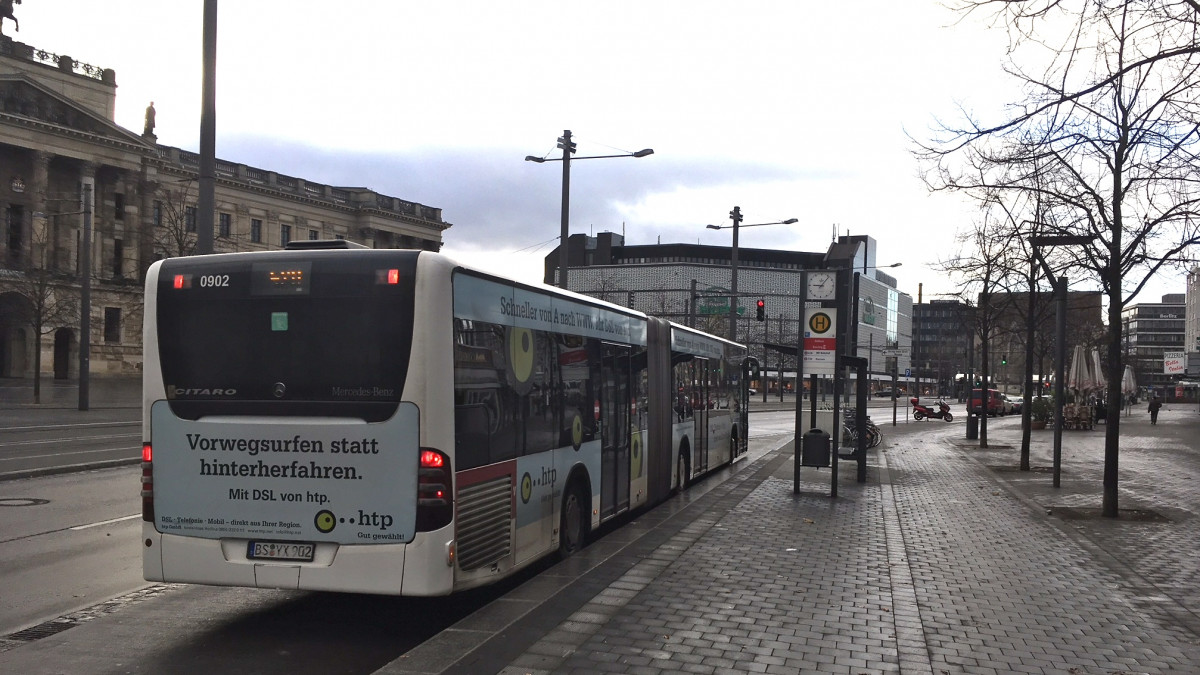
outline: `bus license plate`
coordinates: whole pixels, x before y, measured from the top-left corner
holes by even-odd
[[[247,557],[251,559],[312,562],[314,558],[315,545],[311,543],[304,543],[257,541],[251,541],[249,543]]]

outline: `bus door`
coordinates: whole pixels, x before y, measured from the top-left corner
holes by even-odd
[[[629,508],[630,496],[630,445],[632,429],[630,378],[630,347],[605,343],[602,346],[600,407],[601,445],[601,519],[609,517]]]
[[[692,461],[691,466],[693,475],[707,471],[710,440],[710,430],[709,423],[714,403],[709,380],[709,359],[697,357],[692,362],[693,386],[694,431],[692,438]]]
[[[740,431],[735,453],[731,460],[748,452],[748,438],[749,384],[752,379],[759,379],[761,387],[766,391],[767,383],[763,370],[755,357],[748,356],[743,359],[742,372],[734,395],[737,402],[737,424]]]

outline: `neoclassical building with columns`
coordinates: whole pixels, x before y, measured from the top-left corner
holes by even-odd
[[[83,268],[90,269],[90,375],[139,374],[142,360],[142,300],[144,273],[154,260],[194,252],[199,155],[157,143],[150,110],[141,134],[114,123],[117,74],[0,36],[0,377],[32,377],[39,352],[42,375],[67,380],[78,376]],[[441,219],[442,210],[365,189],[331,186],[260,168],[217,159],[213,234],[214,252],[278,249],[292,239],[346,239],[372,247],[439,250],[448,224]],[[91,219],[89,256],[83,256],[84,219]],[[85,210],[82,199],[84,185],[93,186],[93,206]]]

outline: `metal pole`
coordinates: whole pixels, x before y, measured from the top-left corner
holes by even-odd
[[[767,343],[769,335],[769,317],[764,314],[763,351],[763,366],[761,371],[762,375],[760,379],[760,384],[762,391],[763,403],[768,402],[768,380],[765,370],[768,364]]]
[[[784,378],[783,374],[784,362],[784,356],[781,350],[778,355],[778,376],[779,398],[781,404],[784,400]],[[779,344],[783,346],[783,339],[784,335],[783,326],[785,319],[781,313],[779,316]]]
[[[803,421],[804,347],[803,324],[807,299],[807,272],[801,280],[798,301],[799,324],[797,332],[796,367],[794,433],[794,474],[793,493],[799,493],[801,452],[802,448],[802,433]],[[815,407],[812,412],[812,422],[810,428],[815,428]],[[812,396],[813,404],[815,406],[815,396]]]
[[[85,178],[82,185],[83,213],[83,227],[80,265],[81,285],[81,327],[80,332],[78,410],[86,412],[89,408],[90,358],[91,341],[90,337],[91,271],[91,243],[93,188],[93,178]]]
[[[732,227],[731,268],[730,298],[729,311],[729,340],[737,342],[738,270],[738,251],[739,227],[742,217],[739,206],[735,206],[730,213],[730,217],[733,223]]]
[[[570,130],[564,130],[560,143],[563,153],[562,163],[563,167],[560,226],[559,288],[568,289],[568,265],[569,212],[570,170],[570,156],[574,149]]]
[[[196,253],[209,254],[213,252],[213,235],[215,204],[215,110],[217,23],[217,0],[204,0],[203,8],[202,87],[202,107],[200,131],[200,147]]]
[[[688,310],[688,328],[695,328],[695,323],[697,296],[697,280],[692,278],[690,289],[690,304]]]
[[[1054,282],[1054,286],[1056,301],[1056,344],[1055,409],[1055,426],[1053,444],[1053,487],[1061,487],[1061,458],[1062,442],[1066,341],[1067,281],[1066,277],[1058,277]]]

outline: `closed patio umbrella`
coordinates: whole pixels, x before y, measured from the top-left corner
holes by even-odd
[[[1091,389],[1093,383],[1087,356],[1083,346],[1076,344],[1066,375],[1065,386],[1075,392],[1076,397],[1081,396]]]
[[[1127,415],[1131,411],[1132,405],[1132,398],[1137,390],[1136,379],[1134,371],[1131,365],[1126,365],[1122,377],[1121,390],[1125,397]]]
[[[1097,407],[1094,411],[1094,417],[1098,420],[1103,418],[1106,419],[1107,413],[1106,405],[1104,400],[1106,396],[1106,380],[1104,376],[1101,364],[1099,350],[1093,349],[1091,353],[1091,366],[1092,386],[1091,391],[1094,395]]]

